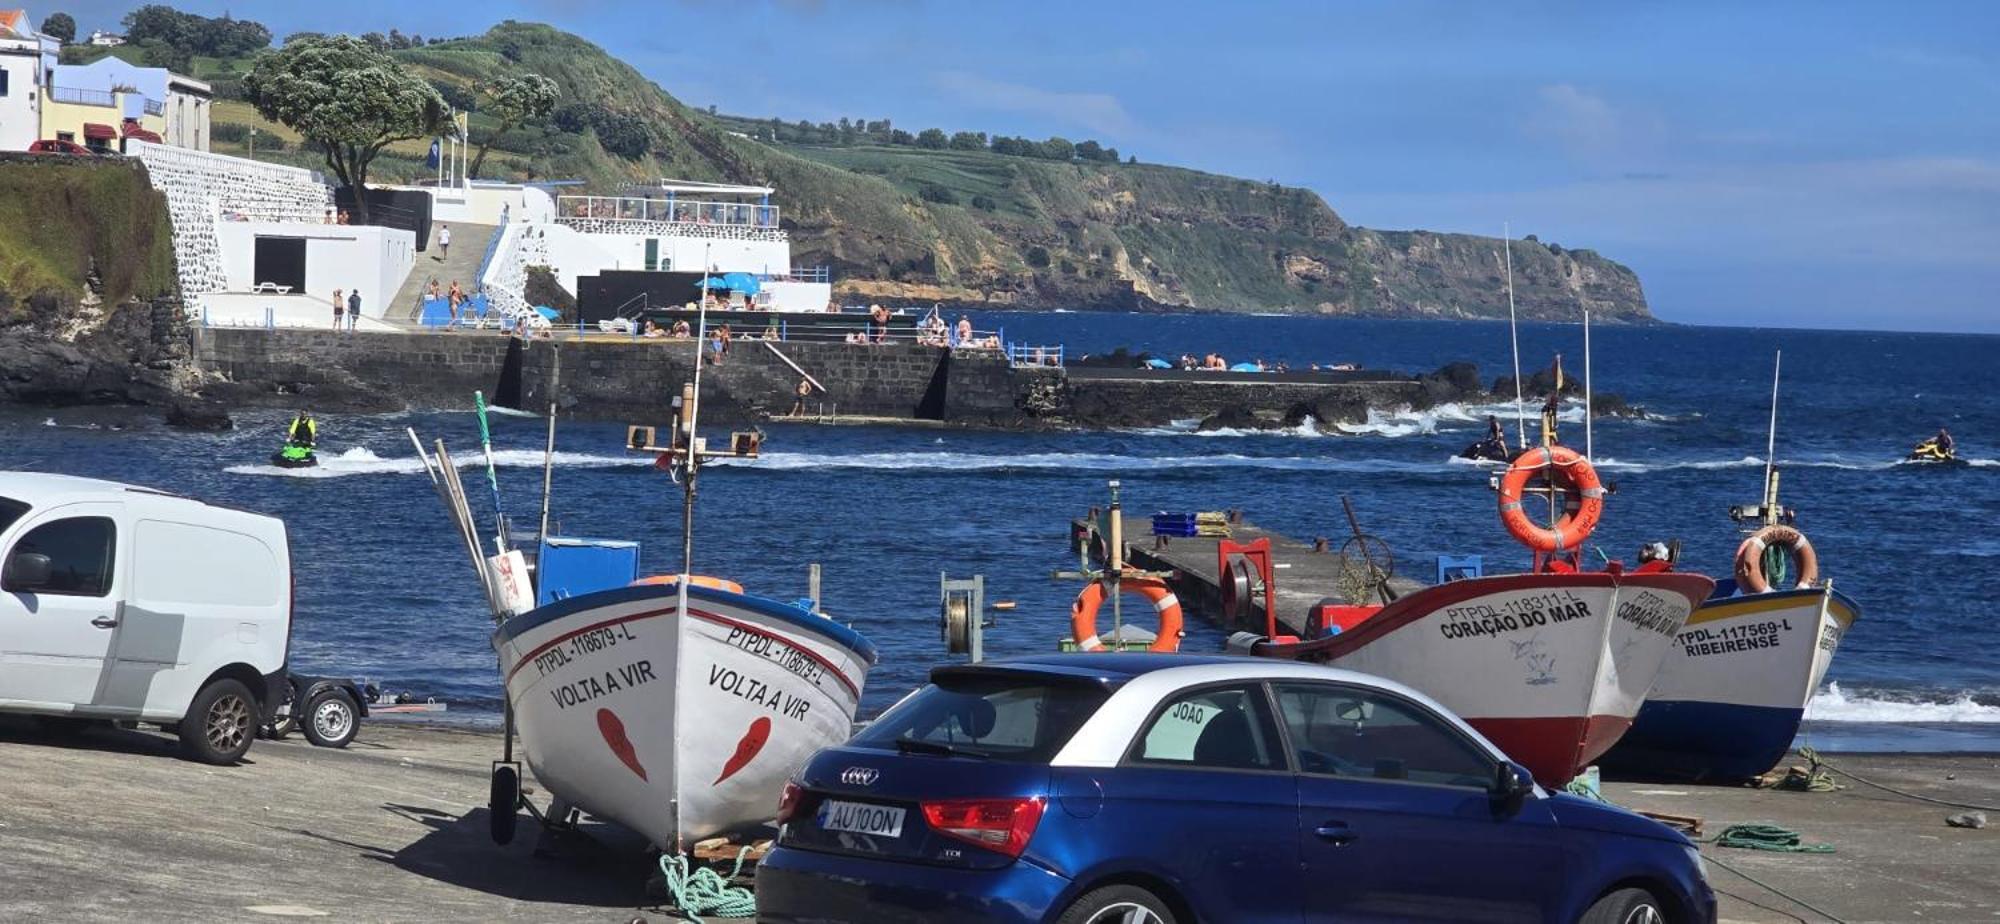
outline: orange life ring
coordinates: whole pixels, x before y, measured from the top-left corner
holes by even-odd
[[[690,585],[705,587],[740,594],[744,593],[743,587],[736,582],[721,578],[703,575],[690,575]],[[654,585],[673,585],[678,583],[680,577],[677,573],[645,577],[633,582],[631,586]]]
[[[1147,651],[1158,652],[1177,652],[1182,633],[1183,618],[1178,599],[1165,582],[1157,578],[1122,578],[1119,583],[1120,591],[1137,593],[1152,604],[1159,618],[1158,634]],[[1085,651],[1105,650],[1095,627],[1096,616],[1106,597],[1103,582],[1093,581],[1086,585],[1072,606],[1072,632],[1079,649]]]
[[[1530,449],[1515,457],[1502,477],[1499,498],[1499,511],[1504,526],[1509,533],[1529,548],[1546,553],[1575,552],[1596,528],[1602,513],[1605,493],[1598,475],[1588,460],[1572,449],[1557,445]],[[1563,515],[1553,527],[1538,525],[1523,508],[1523,497],[1530,480],[1547,469],[1551,485],[1559,485],[1566,496]]]
[[[1765,593],[1773,589],[1764,569],[1764,551],[1771,545],[1787,546],[1795,560],[1798,577],[1795,589],[1808,589],[1818,577],[1816,554],[1809,540],[1797,529],[1782,525],[1770,525],[1759,530],[1744,540],[1736,551],[1734,573],[1740,590],[1749,593]]]

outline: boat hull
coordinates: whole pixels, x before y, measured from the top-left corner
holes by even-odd
[[[1737,781],[1756,777],[1775,767],[1790,749],[1810,697],[1819,688],[1841,639],[1861,611],[1853,600],[1829,587],[1718,598],[1707,602],[1691,616],[1661,670],[1656,686],[1627,735],[1600,761],[1605,771],[1622,776],[1697,781]]]
[[[773,817],[783,783],[818,749],[847,740],[874,648],[854,631],[788,604],[719,589],[691,586],[686,618],[678,611],[678,588],[650,584],[585,594],[541,607],[504,622],[493,636],[527,764],[544,788],[570,805],[638,831],[664,850],[681,850],[706,837],[752,829]]]
[[[1259,648],[1260,653],[1313,660],[1387,677],[1417,688],[1454,711],[1547,785],[1563,785],[1618,740],[1635,717],[1674,639],[1695,607],[1714,587],[1712,579],[1697,574],[1516,574],[1456,581],[1406,595],[1346,632],[1325,639]]]

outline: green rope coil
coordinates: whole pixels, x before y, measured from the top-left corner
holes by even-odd
[[[740,873],[750,848],[746,847],[739,852],[731,873],[726,878],[707,866],[690,871],[688,857],[677,854],[663,854],[660,859],[660,867],[667,887],[680,913],[695,924],[702,924],[702,914],[709,914],[727,917],[755,917],[757,909],[754,895],[747,889],[730,886],[728,882]]]
[[[1832,844],[1804,844],[1798,832],[1772,824],[1740,824],[1730,826],[1718,834],[1713,842],[1716,846],[1790,853],[1833,853],[1835,849]]]

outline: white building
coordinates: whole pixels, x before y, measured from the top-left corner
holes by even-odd
[[[140,130],[158,135],[158,140],[173,146],[202,151],[209,150],[212,89],[208,83],[161,68],[136,66],[115,56],[107,56],[86,65],[55,65],[42,115],[42,137],[81,140],[91,137],[89,125],[116,127],[127,137]]]
[[[121,36],[99,30],[94,30],[87,39],[87,44],[94,46],[109,47],[114,47],[126,44],[126,39]]]
[[[362,293],[363,328],[386,329],[381,320],[415,265],[415,234],[404,229],[332,224],[333,202],[330,188],[313,171],[145,142],[131,142],[127,150],[145,164],[154,187],[166,196],[174,232],[173,241],[182,290],[190,308],[212,325],[329,327],[333,318],[331,299],[334,289]]]
[[[0,9],[0,151],[21,151],[42,137],[40,130],[42,102],[60,51],[60,44],[56,39],[42,35],[34,29],[27,11],[19,9]]]

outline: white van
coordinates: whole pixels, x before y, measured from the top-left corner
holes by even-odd
[[[293,591],[286,529],[280,520],[127,484],[50,474],[0,471],[0,712],[36,715],[53,728],[78,728],[102,720],[154,723],[178,733],[184,753],[195,760],[232,764],[247,752],[275,694],[284,691]]]

